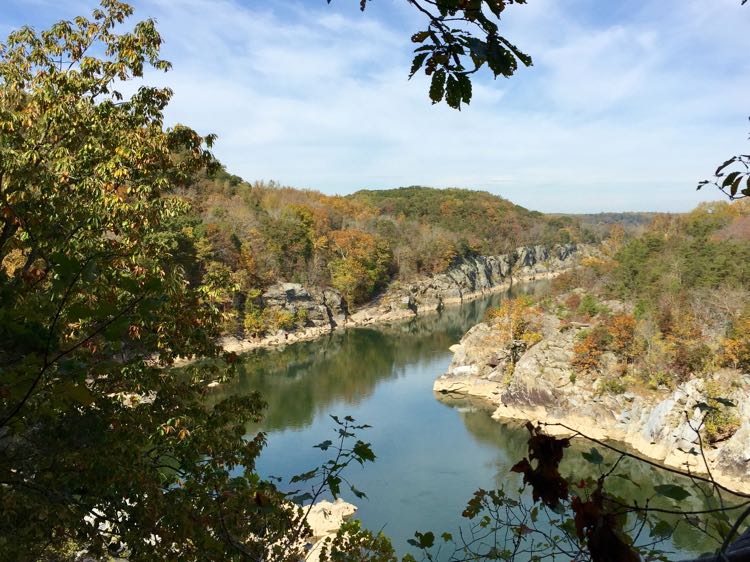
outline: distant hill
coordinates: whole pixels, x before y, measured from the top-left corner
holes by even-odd
[[[580,221],[574,217],[554,217],[530,210],[488,192],[454,188],[439,189],[419,186],[412,186],[393,189],[359,191],[347,197],[372,207],[382,216],[409,220],[432,226],[459,236],[470,249],[483,254],[497,254],[523,244],[549,244],[579,240],[585,236],[580,230]]]
[[[196,279],[202,275],[229,276],[239,289],[233,306],[240,306],[263,288],[279,281],[296,282],[312,286],[337,288],[350,302],[365,302],[393,280],[408,281],[416,276],[444,272],[465,256],[502,254],[520,245],[595,241],[596,235],[582,227],[579,219],[568,216],[552,217],[526,209],[498,196],[482,191],[420,187],[358,192],[348,196],[335,196],[262,182],[249,183],[220,169],[217,173],[206,174],[184,193],[195,208],[195,222],[185,230],[194,240],[201,266],[194,271]],[[186,256],[186,264],[196,263],[190,256]]]
[[[647,226],[653,222],[654,218],[664,213],[648,212],[601,212],[603,213],[583,214],[578,214],[548,215],[551,216],[568,216],[580,220],[582,224],[591,225],[608,225],[619,224],[623,226],[630,227]]]

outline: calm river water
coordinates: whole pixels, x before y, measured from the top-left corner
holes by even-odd
[[[372,426],[357,436],[371,443],[377,458],[375,463],[350,467],[347,476],[357,488],[366,492],[369,499],[357,499],[345,489],[342,497],[360,507],[357,515],[370,530],[384,530],[402,555],[410,549],[406,541],[417,531],[454,531],[460,522],[460,515],[471,495],[478,487],[516,489],[520,483],[518,475],[509,473],[510,467],[526,455],[527,432],[521,423],[504,425],[492,420],[489,412],[467,403],[444,404],[433,395],[432,386],[435,378],[446,371],[451,359],[450,348],[469,328],[481,321],[488,307],[495,306],[505,295],[494,295],[411,321],[369,329],[353,329],[311,342],[298,343],[279,350],[260,351],[245,355],[238,378],[222,389],[222,394],[260,391],[268,404],[265,420],[261,428],[268,433],[268,445],[258,462],[259,473],[287,479],[319,464],[328,457],[312,445],[335,437],[331,415],[348,416]],[[644,499],[653,493],[653,484],[673,481],[650,467],[621,463],[619,472],[627,473],[638,485],[623,480],[623,494]],[[696,542],[696,534],[684,525],[678,527],[674,540],[680,556],[707,549],[710,545]],[[567,455],[578,474],[590,468],[576,451]],[[545,292],[548,286],[543,282],[517,289],[527,292]]]

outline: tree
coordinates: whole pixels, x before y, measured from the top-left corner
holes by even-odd
[[[381,288],[388,278],[392,264],[392,254],[387,244],[371,235],[362,231],[354,229],[347,229],[333,232],[331,236],[332,253],[334,257],[329,262],[332,285],[342,294],[349,304],[356,304],[367,301],[377,289]]]
[[[160,38],[152,21],[139,22],[127,34],[114,31],[133,11],[117,0],[104,0],[91,18],[59,23],[39,34],[27,27],[12,33],[0,48],[0,406],[0,557],[4,560],[65,559],[65,548],[85,547],[95,556],[126,544],[129,559],[225,560],[261,554],[301,525],[274,487],[253,474],[254,461],[264,441],[263,435],[245,438],[245,423],[257,419],[263,403],[258,395],[236,397],[213,404],[206,401],[206,383],[228,372],[220,362],[208,368],[191,367],[181,372],[168,369],[178,357],[219,355],[214,343],[221,318],[220,306],[225,280],[220,275],[190,283],[179,262],[194,240],[182,222],[189,208],[173,191],[189,183],[197,170],[212,166],[211,136],[203,137],[186,127],[163,128],[163,112],[172,92],[142,85],[130,98],[118,91],[119,84],[141,75],[147,65],[165,71],[170,65],[159,58]]]

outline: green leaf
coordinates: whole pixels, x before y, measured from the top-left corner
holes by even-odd
[[[715,411],[718,409],[704,402],[700,402],[695,405],[700,411],[705,413],[706,412]]]
[[[313,446],[314,448],[318,448],[324,451],[325,451],[333,444],[331,440],[327,440],[325,441]]]
[[[418,71],[422,66],[425,60],[430,53],[424,52],[416,55],[413,60],[409,75],[410,80]]]
[[[291,502],[302,505],[305,501],[309,501],[313,499],[313,496],[309,493],[302,493],[304,494],[297,495],[291,498]]]
[[[340,488],[341,478],[334,476],[328,476],[326,480],[330,491],[334,499],[337,499],[340,493]]]
[[[673,534],[674,528],[672,525],[663,520],[659,520],[656,525],[653,526],[650,531],[650,536],[659,539],[663,539],[667,538]]]
[[[722,187],[726,187],[733,183],[740,175],[742,173],[738,171],[734,171],[734,172],[729,173],[724,179],[722,183]]]
[[[362,464],[366,461],[373,462],[376,458],[376,457],[371,448],[370,444],[358,440],[353,447],[352,451],[358,461]]]
[[[350,489],[353,494],[358,498],[360,499],[365,498],[367,498],[367,495],[363,492],[357,489],[354,485],[350,485]]]
[[[719,175],[722,170],[737,160],[737,157],[733,157],[727,160],[716,169],[715,174],[717,176]]]
[[[425,533],[415,532],[415,536],[418,542],[416,546],[422,549],[426,549],[431,548],[434,544],[434,540],[435,538],[434,533],[428,531]]]
[[[462,94],[459,82],[453,75],[448,75],[445,93],[445,100],[448,106],[454,109],[460,109],[462,98]]]
[[[589,463],[593,464],[598,465],[602,464],[603,458],[596,448],[591,448],[590,452],[588,453],[585,452],[581,453],[584,459],[586,459]]]
[[[430,35],[430,31],[422,31],[412,35],[411,40],[412,42],[417,43],[421,43],[425,41]]]
[[[621,473],[616,473],[618,474],[614,474],[613,476],[630,482],[634,484],[636,484],[634,480],[629,476],[625,474]]]
[[[308,481],[315,477],[318,472],[318,468],[314,468],[306,472],[293,476],[290,480],[291,483],[301,482]]]
[[[443,100],[445,90],[446,72],[442,68],[433,74],[429,91],[429,96],[433,103],[434,104]]]
[[[660,495],[677,501],[681,501],[690,496],[692,494],[686,490],[682,487],[677,485],[671,484],[665,484],[663,485],[658,485],[654,487],[655,491]]]
[[[471,80],[466,74],[462,74],[458,76],[459,83],[459,87],[461,91],[461,95],[464,103],[468,105],[472,98],[473,93]]]

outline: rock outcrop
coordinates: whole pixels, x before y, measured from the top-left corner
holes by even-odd
[[[303,327],[328,327],[332,329],[344,323],[346,319],[348,312],[345,302],[337,291],[330,289],[308,288],[296,283],[278,283],[268,288],[261,296],[262,305],[267,308],[284,310],[298,316],[304,318]]]
[[[466,258],[445,273],[423,277],[407,284],[395,282],[382,294],[370,303],[352,312],[338,292],[332,289],[311,288],[295,283],[279,283],[267,288],[260,298],[263,307],[273,310],[284,311],[301,319],[294,331],[280,331],[260,339],[245,339],[241,337],[225,337],[220,344],[228,351],[243,352],[260,347],[268,347],[317,338],[335,329],[390,322],[440,310],[446,305],[458,303],[491,293],[506,290],[514,284],[550,278],[575,266],[579,257],[589,255],[594,251],[591,247],[567,244],[553,247],[537,246],[520,247],[508,254]]]
[[[308,538],[309,550],[305,562],[317,562],[320,557],[320,552],[327,538],[333,539],[345,521],[356,513],[357,507],[339,498],[333,502],[327,501],[320,501],[312,506],[306,520],[313,534]]]
[[[360,325],[392,320],[438,310],[448,304],[454,304],[510,288],[513,284],[551,278],[563,271],[574,267],[579,257],[592,254],[593,248],[583,245],[567,244],[553,247],[537,246],[521,247],[510,253],[496,256],[480,256],[463,259],[447,272],[419,279],[407,284],[393,284],[386,293],[371,304],[354,313],[350,319],[353,324]]]
[[[554,424],[546,427],[550,433],[571,434],[563,425],[591,437],[626,442],[643,454],[670,466],[706,473],[702,456],[695,453],[701,448],[696,430],[703,415],[699,406],[708,402],[705,379],[697,378],[683,382],[672,389],[654,390],[642,387],[618,394],[605,391],[601,388],[603,377],[575,373],[570,364],[577,326],[561,330],[559,319],[550,315],[543,315],[542,340],[522,354],[509,375],[507,356],[492,326],[482,322],[467,332],[460,343],[451,347],[454,354],[449,370],[435,382],[434,388],[438,395],[478,397],[494,409],[493,417],[498,420],[517,419]],[[728,397],[736,404],[741,426],[729,439],[709,446],[704,442],[704,450],[711,472],[719,481],[739,490],[750,491],[750,375],[725,369],[710,375],[706,379],[733,381]]]

